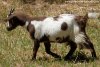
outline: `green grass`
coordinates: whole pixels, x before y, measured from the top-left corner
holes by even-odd
[[[9,33],[6,29],[6,24],[3,20],[5,19],[9,9],[12,7],[14,7],[19,11],[23,11],[23,12],[33,16],[55,16],[62,13],[67,13],[71,12],[72,13],[76,13],[81,15],[85,15],[84,14],[89,11],[88,10],[90,5],[88,5],[82,4],[80,7],[80,4],[63,4],[59,5],[55,4],[45,4],[45,3],[38,5],[33,5],[20,3],[20,1],[18,0],[8,0],[9,5],[8,8],[4,5],[2,4],[1,0],[0,1],[0,9],[1,7],[0,14],[0,67],[99,67],[100,63],[100,59],[92,61],[91,57],[90,59],[91,54],[85,50],[81,51],[87,55],[89,54],[89,62],[86,62],[84,59],[84,62],[79,62],[75,63],[75,60],[69,61],[59,60],[54,58],[46,53],[42,42],[41,45],[38,51],[37,56],[37,60],[35,61],[31,61],[32,53],[33,42],[30,38],[29,34],[26,30],[25,27],[18,27],[14,30],[10,32]],[[87,30],[87,33],[89,36],[94,45],[97,55],[98,58],[100,58],[100,40],[100,21],[96,19],[95,20],[91,19],[89,19],[86,30]],[[63,57],[68,53],[69,49],[69,47],[63,44],[53,43],[52,44],[52,48],[51,50],[56,53],[62,56]],[[100,8],[100,4],[94,4],[94,5],[90,7],[97,9],[99,9]],[[76,56],[78,51],[78,50],[73,54]],[[82,6],[83,7],[81,12],[79,8]]]

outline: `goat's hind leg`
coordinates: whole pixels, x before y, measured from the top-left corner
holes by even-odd
[[[91,52],[93,58],[96,59],[97,58],[95,50],[93,45],[89,38],[88,37],[84,40],[86,41],[85,46],[87,45]]]
[[[75,42],[71,41],[68,42],[70,46],[70,50],[68,54],[66,55],[64,59],[66,60],[70,60],[72,56],[72,55],[75,51],[77,47],[77,44]]]
[[[51,49],[51,46],[50,42],[44,42],[44,44],[46,52],[47,53],[51,55],[56,58],[59,58],[60,60],[61,57],[55,53],[51,52],[50,47]]]

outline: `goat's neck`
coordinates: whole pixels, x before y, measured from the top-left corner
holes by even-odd
[[[22,26],[28,30],[28,27],[30,23],[29,21],[26,21],[24,26]]]
[[[27,21],[25,23],[25,27],[28,27],[29,23],[31,22]]]

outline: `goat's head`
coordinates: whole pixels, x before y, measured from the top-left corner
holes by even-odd
[[[25,17],[21,14],[20,13],[18,14],[14,13],[14,9],[11,9],[9,14],[8,15],[6,20],[7,22],[7,30],[10,31],[14,29],[18,26],[22,26],[25,25],[26,19],[25,21]]]

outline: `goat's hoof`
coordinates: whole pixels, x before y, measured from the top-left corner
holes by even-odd
[[[58,56],[54,58],[61,59],[61,56]]]
[[[94,55],[93,53],[92,58],[95,59],[93,60],[98,59],[95,53]]]
[[[31,61],[35,61],[36,59],[37,58],[32,58]]]
[[[61,60],[61,57],[57,58],[55,59],[57,60]]]
[[[66,61],[70,61],[71,59],[71,57],[64,57],[65,62]]]
[[[61,59],[61,56],[57,55],[53,56],[54,58]]]
[[[94,57],[93,56],[93,60],[98,60],[100,58]]]

